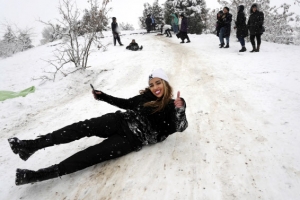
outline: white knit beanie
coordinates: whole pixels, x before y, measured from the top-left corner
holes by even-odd
[[[155,70],[149,75],[149,81],[154,78],[160,78],[168,82],[169,82],[169,79],[165,72],[160,68]]]

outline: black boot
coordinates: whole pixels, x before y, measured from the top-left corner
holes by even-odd
[[[54,165],[47,168],[37,170],[39,171],[35,171],[24,169],[17,169],[16,171],[16,175],[15,184],[18,185],[23,185],[25,184],[38,182],[51,179],[54,178],[59,177],[59,170],[58,165]]]
[[[8,141],[12,150],[15,154],[19,154],[19,157],[23,160],[25,161],[33,154],[38,150],[47,147],[52,146],[54,145],[53,140],[50,134],[46,134],[48,135],[40,136],[38,137],[40,138],[33,140],[20,140],[17,138],[16,137],[8,139]]]
[[[140,50],[144,49],[143,48],[143,46],[141,44]]]
[[[223,48],[229,48],[229,44],[225,44],[227,45]]]
[[[190,43],[192,41],[189,40],[185,43]]]
[[[254,52],[259,52],[260,50],[260,45],[258,45],[256,51]]]
[[[254,44],[253,49],[254,50],[250,51],[251,53],[256,52],[256,48]]]
[[[244,47],[243,46],[241,50],[238,51],[241,52],[245,52],[247,49]]]
[[[220,47],[218,48],[223,48],[225,44],[226,43],[221,43]]]
[[[185,43],[183,40],[179,43]]]

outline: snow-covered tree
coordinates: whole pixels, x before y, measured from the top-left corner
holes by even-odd
[[[79,34],[82,35],[86,33],[93,32],[93,31],[100,32],[108,25],[108,19],[105,14],[104,16],[101,12],[103,11],[98,9],[100,8],[99,7],[97,1],[92,4],[94,2],[90,0],[91,6],[90,10],[86,9],[84,10],[84,14],[82,19],[80,22],[80,29]]]
[[[206,7],[206,3],[205,0],[167,0],[165,3],[165,22],[169,24],[171,20],[170,15],[173,13],[177,13],[179,16],[182,12],[188,19],[188,32],[191,33],[201,34],[203,29],[205,29],[207,18],[207,13],[208,11]]]
[[[91,48],[94,44],[98,49],[106,47],[100,43],[100,38],[103,37],[100,31],[101,31],[107,22],[107,12],[110,10],[106,8],[110,0],[102,0],[102,6],[100,7],[97,0],[89,0],[90,6],[90,18],[86,24],[83,24],[80,20],[80,11],[76,8],[74,0],[61,0],[58,9],[61,17],[58,21],[61,27],[66,27],[66,31],[64,31],[62,43],[55,49],[54,54],[55,59],[46,61],[57,69],[53,72],[54,76],[52,80],[54,81],[58,72],[59,72],[65,76],[78,70],[85,69],[88,67],[87,64],[89,56],[92,52]],[[64,66],[68,64],[69,68],[71,63],[76,69],[72,71],[64,69]],[[84,34],[82,36],[81,34],[83,30]]]
[[[29,37],[31,36],[28,30],[20,30],[19,33],[17,40],[18,40],[18,45],[19,43],[18,47],[19,47],[18,51],[23,51],[33,47],[31,38]]]
[[[63,35],[66,31],[66,28],[64,28],[57,24],[55,25],[49,22],[45,28],[43,29],[42,34],[43,38],[40,42],[42,43],[40,44],[44,44],[55,41],[55,40],[62,39]]]
[[[130,31],[134,30],[134,28],[132,24],[121,22],[119,25],[120,29],[125,31],[126,30],[130,30]]]
[[[31,38],[32,36],[31,29],[21,29],[17,27],[15,28],[18,30],[13,30],[10,25],[7,25],[6,27],[6,31],[3,36],[3,40],[0,41],[0,57],[6,57],[10,56],[15,53],[26,50],[33,47]]]
[[[145,28],[146,26],[145,22],[147,17],[149,14],[154,17],[155,21],[156,24],[160,24],[162,23],[164,19],[163,14],[163,9],[160,5],[158,0],[155,0],[152,6],[148,3],[145,3],[144,5],[143,16],[139,18],[140,22],[140,24],[141,28]]]

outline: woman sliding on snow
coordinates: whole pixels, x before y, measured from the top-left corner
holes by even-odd
[[[169,80],[163,69],[157,69],[151,74],[148,81],[149,87],[140,91],[140,95],[127,99],[123,99],[114,97],[97,90],[92,91],[94,98],[126,110],[125,112],[118,111],[115,113],[109,113],[102,116],[75,123],[40,137],[34,140],[21,140],[15,137],[8,140],[12,150],[15,154],[19,154],[20,158],[25,161],[38,150],[47,147],[71,142],[86,137],[96,136],[106,138],[100,143],[85,149],[71,156],[58,164],[36,171],[21,169],[16,169],[16,185],[20,185],[42,181],[54,178],[75,172],[99,163],[125,155],[131,152],[140,150],[144,145],[153,144],[163,141],[170,135],[176,132],[182,132],[187,128],[188,124],[185,113],[186,105],[184,99],[180,98],[180,92],[178,92],[176,100],[172,99],[172,88],[169,84]]]
[[[143,48],[142,44],[141,47],[138,46],[138,42],[137,44],[134,38],[131,43],[126,47],[126,49],[134,51],[142,50]]]

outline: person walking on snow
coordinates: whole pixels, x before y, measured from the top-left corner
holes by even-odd
[[[241,4],[238,8],[237,20],[235,21],[235,25],[234,29],[237,29],[236,34],[237,37],[242,47],[242,49],[238,51],[241,52],[245,52],[247,50],[245,46],[245,40],[244,38],[248,36],[248,29],[246,23],[246,19],[244,11],[244,6],[242,5]]]
[[[125,112],[118,111],[115,113],[109,113],[102,116],[75,123],[67,126],[48,134],[40,136],[36,139],[32,140],[21,140],[15,137],[8,139],[12,151],[25,161],[38,150],[47,147],[71,142],[86,137],[96,136],[106,138],[100,143],[78,152],[59,163],[52,166],[35,171],[26,169],[16,169],[16,185],[22,185],[46,180],[76,172],[101,162],[120,157],[125,155],[131,152],[140,150],[143,146],[164,141],[168,136],[176,132],[182,132],[189,126],[185,115],[186,105],[184,99],[180,97],[180,92],[177,93],[176,99],[172,99],[173,91],[169,83],[169,78],[161,68],[152,72],[148,80],[148,87],[140,91],[140,95],[127,99],[117,98],[107,94],[102,91],[94,90],[92,92],[95,99],[106,102],[110,104],[126,110]]]
[[[171,14],[172,18],[173,17],[172,21],[171,25],[172,23],[172,27],[175,35],[176,34],[178,33],[178,16],[177,18],[176,14]]]
[[[150,18],[150,14],[148,14],[146,20],[145,21],[147,28],[147,33],[150,33],[151,29],[152,19]]]
[[[121,47],[122,46],[123,46],[122,42],[121,42],[119,34],[120,32],[118,26],[117,20],[116,17],[111,18],[113,19],[113,22],[111,23],[111,27],[113,35],[114,41],[114,46],[116,46],[116,39]]]
[[[161,33],[163,34],[167,34],[166,38],[167,37],[172,37],[171,32],[170,32],[172,27],[171,26],[171,25],[166,24],[162,23],[161,28]]]
[[[180,43],[184,43],[184,40],[187,39],[187,43],[190,43],[190,40],[187,34],[188,28],[188,24],[187,19],[184,15],[183,12],[180,16],[182,19],[181,27],[180,32],[182,42]]]
[[[126,47],[126,49],[134,51],[142,50],[143,48],[143,46],[139,47],[138,44],[138,42],[137,44],[134,38],[131,43]]]
[[[229,41],[231,29],[232,16],[229,12],[229,8],[228,7],[224,7],[223,9],[222,22],[222,26],[220,30],[219,37],[220,42],[221,44],[220,48],[229,48]],[[224,38],[226,38],[226,45],[225,47]]]
[[[263,23],[264,25],[264,13],[259,11],[258,9],[258,5],[256,3],[251,6],[249,19],[247,24],[250,34],[250,39],[253,49],[253,50],[249,52],[258,52],[260,51],[261,41],[261,35],[263,34],[264,30]],[[255,41],[255,37],[257,40],[257,48],[255,42]]]

